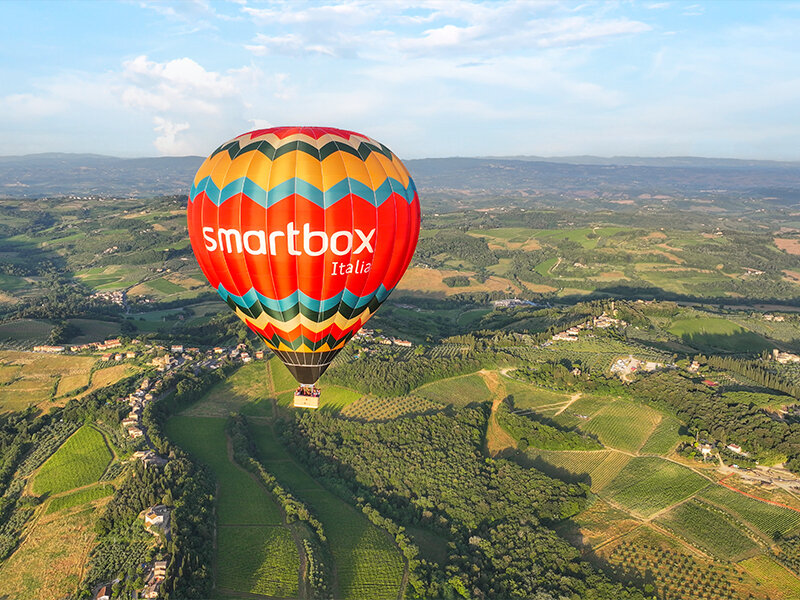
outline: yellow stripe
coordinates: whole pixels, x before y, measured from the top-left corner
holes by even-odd
[[[350,327],[360,321],[362,325],[370,318],[372,314],[368,308],[359,316],[349,319],[338,313],[322,322],[317,322],[300,313],[288,321],[282,321],[274,318],[266,313],[262,313],[258,318],[254,319],[246,315],[237,308],[235,313],[247,323],[263,330],[269,325],[284,333],[288,333],[294,330],[298,327],[302,327],[312,332],[318,333],[331,326],[336,325],[339,329],[344,330]]]
[[[200,180],[209,175],[210,175],[220,162],[224,161],[226,164],[230,162],[230,159],[227,153],[222,152],[204,161],[197,173],[194,180],[194,184],[197,184]]]

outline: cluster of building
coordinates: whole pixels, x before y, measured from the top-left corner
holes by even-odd
[[[145,431],[142,427],[141,421],[141,417],[144,407],[155,398],[150,390],[151,386],[150,378],[145,378],[141,383],[139,389],[128,396],[127,400],[130,406],[130,411],[126,418],[122,420],[122,426],[126,429],[129,436],[133,439],[137,439],[145,435]]]
[[[91,297],[103,300],[107,302],[119,305],[124,307],[126,300],[126,292],[117,290],[115,291],[100,291],[93,293]]]
[[[74,353],[83,351],[96,350],[102,351],[117,348],[122,346],[122,341],[118,338],[112,338],[114,339],[109,339],[102,342],[95,342],[70,346],[70,352]],[[132,343],[138,343],[138,340],[132,340]]]
[[[385,336],[380,334],[376,334],[373,329],[363,328],[353,336],[353,339],[358,339],[370,342],[376,342],[382,345],[395,345],[409,348],[413,346],[411,341],[389,336]]]
[[[520,299],[516,298],[510,298],[508,299],[504,299],[492,301],[492,305],[496,308],[509,308],[519,306],[539,306],[534,302]]]
[[[778,322],[784,322],[785,320],[785,316],[781,315],[775,315],[767,313],[769,314],[763,314],[763,318],[765,321]]]
[[[664,367],[664,364],[660,362],[641,360],[630,355],[627,357],[621,358],[612,364],[610,371],[619,376],[622,381],[629,381],[631,376],[640,371],[651,372]]]
[[[800,363],[800,356],[796,354],[787,352],[783,352],[776,348],[772,352],[772,359],[781,364]]]
[[[554,341],[578,341],[579,337],[579,333],[583,330],[589,330],[594,328],[603,329],[613,326],[624,327],[628,325],[626,321],[612,317],[603,312],[600,316],[590,319],[585,322],[569,328],[564,331],[555,334],[550,338]]]

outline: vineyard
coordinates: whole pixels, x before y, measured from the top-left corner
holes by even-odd
[[[505,389],[506,394],[512,396],[515,409],[520,410],[536,409],[543,406],[547,406],[555,404],[563,404],[569,401],[570,396],[568,394],[551,391],[507,377],[501,377],[500,380]]]
[[[267,470],[301,500],[309,505],[313,512],[322,522],[338,576],[338,593],[336,597],[345,600],[380,599],[393,600],[397,597],[402,581],[404,565],[398,549],[388,537],[365,517],[319,484],[297,465],[273,434],[270,426],[250,424],[250,430]]]
[[[623,541],[614,549],[609,558],[609,564],[618,579],[628,581],[638,581],[642,587],[650,585],[657,593],[659,599],[679,600],[741,600],[747,597],[737,583],[739,578],[731,568],[719,564],[703,565],[694,557],[678,550],[648,544],[637,541]]]
[[[709,484],[708,480],[685,467],[656,457],[636,457],[630,461],[605,489],[604,493],[630,510],[647,517],[687,498]]]
[[[167,422],[166,433],[173,441],[210,467],[216,476],[219,488],[217,506],[217,517],[219,525],[281,525],[281,519],[278,507],[263,488],[247,473],[233,464],[228,458],[224,419],[177,416]]]
[[[618,400],[600,409],[587,423],[581,426],[583,430],[596,435],[604,445],[630,452],[638,451],[657,426],[661,419],[661,413],[646,406],[623,400]]]
[[[441,406],[423,398],[412,396],[395,398],[374,398],[364,397],[344,407],[340,413],[342,417],[363,421],[376,421],[389,420],[409,415],[424,414],[441,410]]]
[[[218,528],[217,541],[219,549],[217,571],[217,586],[224,589],[279,598],[296,598],[298,593],[300,559],[297,547],[289,530],[281,527],[253,526],[255,527],[222,527]]]
[[[404,566],[398,550],[389,537],[352,508],[328,492],[323,490],[304,492],[302,499],[308,502],[323,523],[338,574],[339,598],[350,600],[396,600],[402,582]]]
[[[659,522],[693,545],[705,550],[718,558],[735,562],[757,553],[761,548],[738,527],[728,513],[695,499],[691,499],[674,508],[659,518]]]
[[[83,489],[64,495],[55,497],[51,499],[47,507],[45,514],[50,514],[62,510],[85,504],[92,501],[112,495],[115,489],[110,485],[104,484]]]
[[[770,600],[784,599],[789,600],[795,600],[800,597],[800,580],[788,570],[765,555],[760,555],[741,562],[740,565],[755,579],[759,582]]]
[[[491,394],[483,378],[477,374],[472,374],[439,381],[425,385],[415,390],[415,394],[440,404],[452,404],[456,406],[465,406],[472,403],[485,402],[491,400]]]
[[[648,454],[667,455],[677,445],[680,435],[681,423],[675,419],[665,415],[639,450],[640,454]]]
[[[800,525],[800,513],[792,510],[750,498],[722,486],[717,485],[709,487],[701,493],[700,497],[726,510],[738,518],[753,526],[756,530],[771,540],[778,534],[785,535],[797,529]]]
[[[100,479],[112,458],[103,435],[91,426],[84,425],[65,442],[41,467],[32,482],[32,492],[37,495],[60,493],[93,483]]]
[[[588,475],[592,491],[597,492],[607,485],[622,469],[631,458],[623,453],[610,450],[590,451],[552,451],[529,449],[526,454],[534,459],[533,465],[541,470],[546,471],[548,465],[571,473],[579,477]],[[542,461],[545,465],[541,465],[537,461]]]
[[[430,356],[435,359],[440,358],[460,358],[466,356],[470,351],[469,347],[457,344],[441,343],[432,348],[430,352]]]

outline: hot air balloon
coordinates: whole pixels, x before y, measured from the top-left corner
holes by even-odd
[[[319,394],[315,384],[336,356],[392,292],[408,266],[416,247],[420,225],[420,206],[416,188],[405,166],[386,146],[362,134],[328,127],[279,127],[248,132],[221,145],[204,162],[195,176],[188,203],[188,226],[191,245],[204,274],[226,303],[276,354],[300,384],[295,404],[317,406]]]

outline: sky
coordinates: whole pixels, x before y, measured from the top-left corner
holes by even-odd
[[[380,1],[220,1],[140,2],[0,1],[0,156],[45,152],[82,152],[120,156],[207,155],[223,142],[249,130],[278,125],[333,126],[358,131],[383,142],[402,158],[461,156],[563,155],[694,156],[800,160],[800,2],[651,1],[629,2],[384,0]]]

